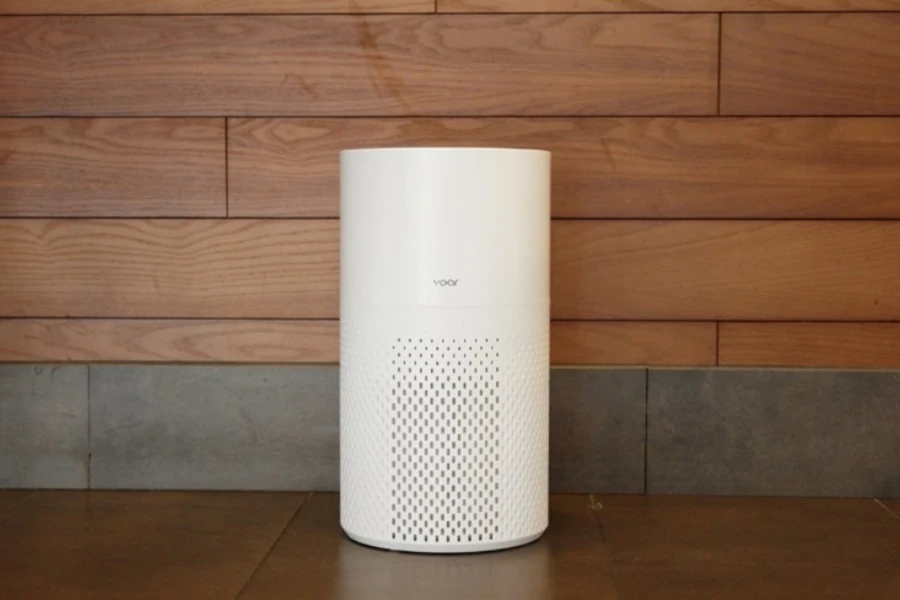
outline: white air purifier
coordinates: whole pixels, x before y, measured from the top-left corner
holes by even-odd
[[[473,148],[401,148],[344,151],[341,155],[341,260],[340,389],[341,525],[350,538],[363,544],[395,550],[436,553],[480,552],[518,546],[538,539],[548,524],[550,153],[537,150]]]

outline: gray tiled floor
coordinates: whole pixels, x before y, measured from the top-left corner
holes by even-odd
[[[644,467],[646,375],[644,370],[566,369],[556,369],[551,374],[551,445],[550,488],[556,492],[586,492],[644,493]]]
[[[674,370],[650,372],[648,419],[648,494],[782,495],[809,496],[900,496],[900,426],[900,375],[890,372],[757,370]]]
[[[195,489],[336,490],[338,485],[338,375],[335,367],[159,366],[92,366],[91,383],[92,485],[97,488],[160,488]]]
[[[551,491],[641,493],[646,480],[649,493],[899,497],[900,475],[895,462],[900,453],[900,372],[781,370],[727,370],[559,369],[551,375]],[[332,490],[338,487],[338,378],[336,366],[75,366],[21,365],[0,367],[0,487],[87,487],[89,478],[94,488]]]
[[[24,487],[83,488],[88,486],[88,422],[87,367],[75,366],[16,366],[0,365],[0,487]]]

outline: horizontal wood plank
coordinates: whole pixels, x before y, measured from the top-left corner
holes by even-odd
[[[243,116],[299,115],[308,116],[469,115],[714,114],[716,95],[718,20],[715,15],[642,15],[276,16],[10,17],[0,20],[0,56],[5,84],[0,88],[0,116],[138,116],[144,115]]]
[[[183,362],[206,363],[337,363],[339,358],[338,325],[336,320],[311,321],[269,320],[65,319],[0,319],[0,362]],[[715,365],[715,323],[610,323],[569,321],[551,323],[552,363],[565,365]]]
[[[119,0],[6,0],[0,6],[0,15],[27,15],[31,14],[62,15],[119,14],[306,14],[329,13],[429,13],[434,11],[435,0],[256,0],[251,3],[241,0],[142,0],[136,3]],[[437,0],[438,12],[502,12],[525,13],[558,12],[708,12],[847,11],[887,11],[900,9],[900,0]]]
[[[810,11],[876,11],[900,9],[900,0],[437,0],[439,12],[463,13],[468,12],[665,12],[745,12]]]
[[[1,319],[0,324],[0,362],[124,362],[333,363],[338,361],[338,321],[264,321],[70,319]],[[721,366],[771,366],[839,368],[900,368],[900,326],[896,323],[723,323],[720,327],[719,349]],[[629,365],[684,366],[716,364],[716,326],[710,323],[660,323],[565,321],[551,324],[552,362],[559,365]]]
[[[721,320],[869,321],[900,319],[900,221],[554,221],[552,268],[553,316],[559,319],[714,321]],[[0,317],[298,318],[303,320],[338,317],[338,222],[331,220],[0,220],[0,255],[3,259],[0,281]]]
[[[779,366],[835,368],[900,368],[900,324],[896,323],[722,323],[720,333],[720,364],[732,366]]]
[[[398,13],[406,12],[429,13],[434,11],[434,0],[254,0],[250,2],[243,0],[33,0],[4,0],[0,7],[0,14],[15,15],[41,14],[56,15],[125,14],[228,14],[232,13],[249,14],[360,13]]]
[[[336,316],[338,297],[338,221],[171,220],[0,220],[0,316],[141,317],[215,317],[319,318]]]
[[[558,221],[553,226],[552,295],[555,318],[659,320],[768,320],[828,321],[891,320],[900,318],[900,221]]]
[[[281,363],[330,363],[338,361],[338,325],[336,321],[284,321],[250,320],[237,321],[141,319],[0,319],[0,361],[11,362],[172,362]]]
[[[154,119],[0,119],[0,216],[48,216],[61,217],[118,216],[156,216],[213,217],[226,215],[225,178],[225,119]]]
[[[634,365],[681,366],[716,365],[716,325],[712,323],[661,323],[568,321],[553,322],[551,330],[551,359],[554,364],[567,365]]]
[[[754,14],[724,15],[722,26],[721,91],[721,114],[772,115],[898,115],[900,111],[900,13],[879,14]]]
[[[127,14],[292,14],[341,13],[431,13],[435,7],[435,0],[256,0],[252,3],[241,0],[142,0],[138,2],[128,2],[121,0],[6,0],[0,6],[0,14],[13,15],[44,14],[55,15]],[[746,12],[759,11],[875,11],[900,9],[900,0],[437,0],[439,12],[707,12],[730,11]]]
[[[339,151],[346,148],[415,145],[533,147],[553,151],[553,213],[555,217],[653,218],[900,218],[900,118],[658,118],[312,119],[230,119],[229,124],[229,186],[231,215],[247,217],[324,217],[338,215]]]

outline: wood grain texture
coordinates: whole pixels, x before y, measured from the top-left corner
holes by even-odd
[[[894,320],[900,318],[900,221],[595,221],[554,221],[552,264],[553,317],[559,319],[644,320],[768,320],[843,321]],[[0,317],[106,317],[315,319],[338,317],[338,222],[331,220],[187,220],[0,220]]]
[[[646,12],[739,12],[816,11],[875,11],[900,9],[900,0],[437,0],[439,12]]]
[[[405,12],[430,13],[434,11],[434,0],[254,0],[250,2],[243,0],[140,0],[136,1],[118,0],[4,0],[0,7],[0,14],[15,15],[39,14],[56,15],[125,14],[227,14],[232,13],[251,14],[356,13],[401,13]]]
[[[697,400],[678,388],[662,395],[670,410],[659,415],[659,427],[670,442],[653,455],[655,448],[648,451],[648,489],[658,480],[679,481],[688,492],[648,492],[648,496],[595,497],[603,505],[602,524],[614,568],[618,598],[682,600],[717,599],[740,600],[813,598],[891,600],[898,583],[898,523],[869,498],[827,498],[850,494],[830,491],[850,480],[851,486],[867,477],[890,490],[892,469],[877,461],[894,449],[888,437],[870,441],[868,429],[881,434],[887,427],[874,422],[883,403],[867,402],[848,420],[854,399],[867,396],[864,390],[882,387],[876,383],[846,383],[846,400],[827,396],[817,405],[807,379],[794,380],[746,381],[747,388],[732,391],[726,383],[690,388],[705,399]],[[770,496],[777,485],[812,498],[732,497],[743,495]],[[817,412],[804,419],[803,409]],[[785,400],[769,399],[773,391]],[[707,400],[713,391],[722,398]],[[841,447],[856,441],[853,448]]]
[[[226,216],[225,173],[225,119],[155,119],[0,119],[0,216],[52,216],[57,217],[118,216]]]
[[[691,365],[716,365],[716,325],[712,323],[659,323],[563,321],[553,323],[551,330],[551,359],[553,364],[568,365],[654,365],[658,366]]]
[[[135,116],[144,115],[243,116],[301,115],[308,116],[468,115],[707,114],[715,113],[718,24],[716,15],[672,15],[286,16],[10,17],[0,20],[0,58],[5,86],[0,87],[0,116]]]
[[[16,512],[16,518],[4,522],[0,542],[0,579],[4,598],[53,598],[57,600],[136,598],[211,600],[236,597],[305,500],[306,493],[251,493],[216,494],[201,492],[82,492],[37,490]],[[240,435],[215,429],[222,422],[214,420],[191,432],[197,437],[180,439],[198,471],[212,448],[229,448],[221,439],[240,439]],[[138,436],[148,428],[157,428],[155,438],[175,435],[164,424],[149,420],[127,423],[134,428],[126,436]],[[131,476],[142,477],[144,486],[157,488],[148,472],[123,457],[122,462],[132,467]],[[243,465],[265,459],[247,449],[246,453],[235,452],[232,460]],[[40,419],[71,418],[64,413],[47,411]],[[270,447],[267,437],[263,436],[253,450]],[[96,443],[100,452],[110,451],[105,439]],[[168,472],[178,472],[178,461],[170,461]],[[192,565],[202,568],[205,575],[199,578]],[[128,457],[144,450],[131,448]]]
[[[314,119],[230,119],[229,120],[229,184],[231,216],[251,217],[332,217],[338,214],[339,151],[346,148],[414,145],[532,147],[553,151],[553,214],[557,217],[638,218],[900,218],[900,118],[658,118]]]
[[[118,362],[257,363],[337,363],[339,358],[338,322],[334,320],[311,321],[279,320],[123,319],[20,319],[0,319],[0,362]],[[715,325],[710,323],[611,323],[566,321],[551,323],[551,362],[563,365],[715,365]]]
[[[340,521],[340,499],[336,494],[316,494],[312,496],[273,547],[240,595],[240,600],[295,600],[299,598],[358,599],[384,600],[397,598],[440,600],[519,598],[527,599],[548,598],[555,600],[617,600],[607,546],[601,532],[590,499],[584,495],[550,496],[548,509],[549,519],[553,524],[539,541],[513,552],[496,552],[435,557],[396,552],[373,551],[354,543],[336,532]],[[576,468],[566,463],[565,470],[570,473]],[[594,456],[585,459],[593,463]]]
[[[237,321],[144,319],[138,320],[114,319],[0,319],[0,361],[11,362],[161,362],[230,363],[327,363],[338,362],[338,323],[334,321],[283,321],[253,320]]]
[[[229,318],[234,317],[319,318],[336,316],[338,297],[338,222],[332,221],[170,220],[0,220],[0,316],[137,317]]]
[[[552,279],[553,314],[554,318],[657,320],[773,320],[824,321],[892,320],[900,318],[900,222],[882,221],[618,221],[556,221],[553,228]]]
[[[724,15],[722,25],[721,114],[821,115],[830,114],[884,115],[900,113],[900,13],[879,14],[757,14]]]
[[[731,366],[775,366],[841,368],[900,368],[900,324],[896,323],[722,323],[720,331],[720,364]]]

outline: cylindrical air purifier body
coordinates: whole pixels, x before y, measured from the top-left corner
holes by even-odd
[[[402,148],[345,151],[341,155],[341,320],[340,329],[341,525],[350,538],[365,544],[397,550],[446,553],[494,550],[523,544],[538,538],[548,525],[550,154],[539,150],[459,148]]]

